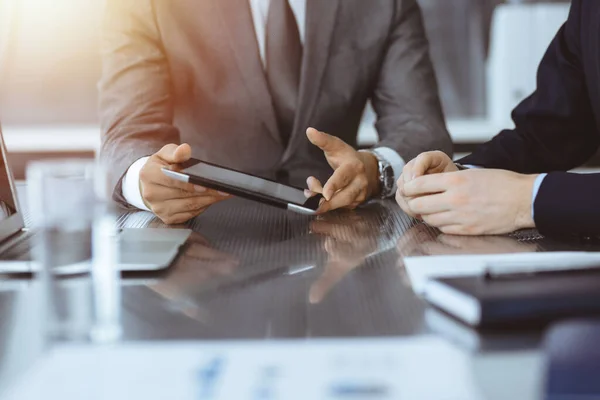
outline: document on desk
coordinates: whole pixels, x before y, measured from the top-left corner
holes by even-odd
[[[600,267],[600,252],[533,252],[529,253],[497,254],[423,256],[404,257],[404,265],[414,291],[418,294],[422,294],[428,279],[444,277],[458,277],[480,275],[490,272],[494,274],[510,274],[589,269]]]
[[[3,400],[36,400],[47,398],[66,400],[128,400],[132,399],[159,400],[169,399],[186,400],[254,400],[259,399],[292,400],[320,399],[325,400],[370,399],[384,400],[413,399],[475,400],[482,397],[473,379],[472,361],[467,353],[461,351],[444,340],[433,336],[424,336],[419,338],[248,342],[189,342],[124,344],[104,347],[81,346],[56,348],[27,374]]]

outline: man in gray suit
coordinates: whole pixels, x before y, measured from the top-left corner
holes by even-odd
[[[310,192],[323,192],[325,199],[320,211],[356,206],[373,196],[391,197],[405,161],[422,152],[436,149],[451,153],[451,143],[445,125],[419,7],[413,0],[107,0],[103,31],[103,75],[100,85],[100,106],[103,129],[102,156],[112,164],[111,176],[115,199],[125,205],[150,210],[167,223],[179,223],[195,217],[212,204],[227,198],[225,194],[173,181],[162,174],[161,167],[178,165],[193,156],[201,159],[298,186],[307,184]],[[370,99],[377,114],[377,128],[381,141],[370,151],[356,151],[358,129],[365,104]]]

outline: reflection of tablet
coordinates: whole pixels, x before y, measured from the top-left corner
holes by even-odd
[[[303,189],[288,186],[269,180],[195,159],[192,159],[182,165],[178,172],[163,168],[163,172],[168,176],[181,181],[199,185],[241,197],[304,214],[312,215],[316,214],[322,196],[318,195],[309,199],[305,196]]]

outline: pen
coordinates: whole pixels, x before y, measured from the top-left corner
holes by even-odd
[[[499,267],[496,265],[491,265],[486,268],[483,276],[485,280],[499,280],[524,279],[537,276],[558,275],[568,275],[578,273],[591,273],[600,272],[600,266],[586,267],[577,266],[567,267],[548,267],[537,265],[534,266],[530,265],[526,266],[522,265],[521,268],[511,265],[510,268],[503,267]]]

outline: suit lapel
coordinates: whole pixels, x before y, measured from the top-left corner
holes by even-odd
[[[231,46],[241,75],[258,113],[263,119],[271,135],[280,144],[281,140],[278,130],[275,113],[263,65],[261,61],[249,3],[247,0],[216,0],[225,27],[228,32],[230,46]]]
[[[292,155],[295,147],[294,143],[304,137],[304,133],[313,114],[321,89],[323,77],[329,60],[331,43],[336,23],[338,7],[340,0],[307,0],[306,27],[306,33],[299,99],[295,122],[294,135],[284,157],[284,162]]]

